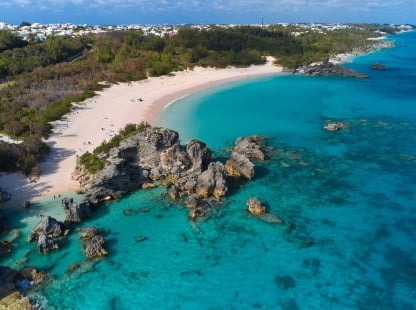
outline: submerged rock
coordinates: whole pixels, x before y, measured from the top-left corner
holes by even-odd
[[[81,231],[81,240],[82,248],[87,258],[101,257],[109,254],[103,247],[105,241],[99,230],[92,226],[85,228]]]
[[[329,121],[323,126],[323,130],[324,129],[328,131],[338,131],[336,130],[348,128],[348,124],[343,122],[335,122]]]
[[[370,68],[374,70],[386,70],[389,68],[386,66],[378,63],[374,63],[370,65]]]
[[[279,217],[273,214],[268,213],[264,213],[264,214],[257,215],[258,218],[263,221],[270,224],[277,224],[279,225],[284,223],[284,221]]]
[[[208,201],[191,196],[192,197],[189,197],[186,203],[187,207],[191,209],[188,214],[188,219],[192,220],[196,220],[198,218],[202,218],[207,217],[209,210],[211,207],[210,203]]]

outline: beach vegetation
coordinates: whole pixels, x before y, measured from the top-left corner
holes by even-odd
[[[137,133],[142,132],[148,128],[150,128],[149,124],[145,122],[142,122],[138,124],[128,124],[117,134],[108,141],[104,141],[98,146],[94,149],[92,153],[86,152],[79,157],[78,164],[84,168],[89,174],[96,174],[104,168],[105,164],[105,158],[111,149],[119,146],[121,142],[126,140],[129,137]]]
[[[93,152],[93,153],[97,155],[100,154],[107,154],[112,148],[117,147],[119,146],[121,142],[125,140],[129,137],[136,133],[143,132],[145,129],[150,127],[149,123],[143,122],[139,123],[141,124],[127,124],[119,133],[115,135],[107,142],[108,141],[103,141],[103,143],[95,148]]]
[[[80,164],[85,168],[88,173],[93,174],[94,174],[100,171],[104,168],[105,164],[105,160],[100,158],[95,154],[93,154],[89,152],[86,152],[80,156],[79,160],[79,164]]]

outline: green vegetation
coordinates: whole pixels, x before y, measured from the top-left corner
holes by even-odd
[[[105,164],[105,160],[100,158],[96,155],[89,152],[87,152],[80,156],[79,160],[79,164],[81,164],[90,174],[94,174],[100,171],[104,168]]]
[[[94,149],[93,153],[87,152],[82,155],[79,159],[79,164],[85,168],[90,174],[94,174],[100,171],[104,168],[105,164],[105,159],[103,159],[108,153],[112,148],[119,146],[121,142],[125,140],[129,137],[137,133],[141,132],[150,127],[148,123],[143,122],[139,124],[127,124],[123,130],[122,130],[109,141],[107,142],[105,141]]]
[[[149,76],[159,76],[197,66],[225,67],[230,65],[235,66],[245,66],[265,63],[265,56],[274,56],[279,64],[285,67],[294,68],[302,64],[322,60],[331,55],[370,45],[367,38],[377,36],[376,30],[394,34],[395,27],[383,25],[359,25],[349,29],[320,32],[299,26],[287,26],[276,25],[265,28],[246,26],[225,28],[221,27],[211,27],[208,31],[184,26],[175,36],[160,37],[153,35],[145,35],[139,30],[108,32],[86,37],[50,37],[44,42],[25,42],[12,32],[0,31],[0,81],[4,81],[0,87],[0,131],[24,141],[21,145],[8,148],[0,145],[0,169],[9,171],[16,169],[27,171],[29,166],[47,155],[47,148],[41,141],[50,134],[51,127],[50,122],[61,118],[70,111],[73,102],[80,102],[94,95],[94,92],[103,88],[101,81],[112,83],[143,79]],[[116,140],[112,140],[101,147],[103,151],[117,144]],[[36,138],[39,144],[35,149],[29,143]],[[29,159],[29,152],[35,152]]]

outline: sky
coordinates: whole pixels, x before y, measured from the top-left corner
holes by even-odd
[[[209,24],[260,24],[263,18],[265,24],[289,22],[354,23],[357,22],[376,23],[416,24],[416,0],[410,0],[248,0],[105,0],[0,0],[0,22],[18,25],[23,21],[45,23],[61,23],[114,25],[119,24],[196,24],[200,23]]]

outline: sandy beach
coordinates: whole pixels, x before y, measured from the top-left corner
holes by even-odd
[[[26,177],[17,173],[0,175],[0,188],[12,194],[12,199],[4,205],[21,203],[26,200],[32,200],[40,196],[56,196],[79,190],[79,183],[71,178],[76,162],[76,157],[87,151],[91,151],[104,140],[108,140],[128,123],[139,123],[143,121],[151,123],[155,116],[162,111],[164,107],[176,99],[199,90],[236,80],[263,75],[272,75],[282,72],[282,68],[274,65],[270,57],[265,65],[242,68],[228,68],[224,69],[204,68],[197,67],[193,69],[174,73],[168,76],[152,77],[141,81],[117,84],[98,92],[96,96],[78,104],[74,104],[72,112],[63,119],[53,123],[53,133],[46,141],[51,148],[51,153],[47,160],[39,165],[41,172],[40,179],[35,183],[29,183]]]

